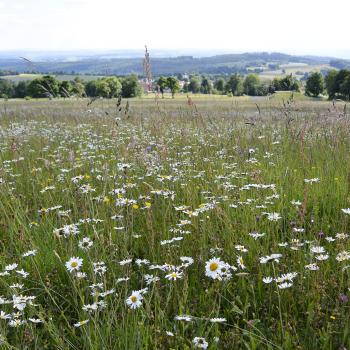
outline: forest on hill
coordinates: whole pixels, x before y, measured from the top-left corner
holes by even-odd
[[[175,57],[151,57],[152,68],[154,75],[172,75],[180,73],[215,74],[231,74],[235,73],[244,74],[248,73],[252,70],[256,73],[265,70],[276,70],[282,65],[291,64],[295,63],[309,65],[328,65],[337,69],[350,68],[350,60],[338,59],[329,57],[309,56],[296,56],[279,53],[260,52],[260,53],[227,54],[208,57],[181,56]],[[132,57],[110,58],[103,56],[96,56],[81,58],[71,61],[67,61],[60,57],[54,60],[47,60],[41,59],[32,61],[19,57],[0,56],[0,70],[22,73],[27,72],[46,73],[77,74],[120,75],[136,74],[139,75],[143,74],[142,57]]]

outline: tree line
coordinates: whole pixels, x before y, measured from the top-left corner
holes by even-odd
[[[330,100],[331,99],[343,99],[349,101],[350,99],[350,70],[342,69],[338,71],[336,70],[330,70],[324,78],[320,72],[314,72],[310,74],[306,81],[305,91],[306,95],[316,97],[326,92]]]
[[[51,98],[61,97],[68,98],[73,96],[80,97],[97,97],[110,98],[122,96],[127,98],[140,96],[144,90],[140,84],[136,75],[132,75],[121,78],[112,76],[89,81],[84,81],[78,77],[71,81],[65,80],[61,82],[51,75],[46,75],[31,81],[21,81],[17,83],[4,79],[0,79],[0,98],[40,98],[44,97]]]
[[[301,82],[290,74],[280,78],[275,78],[271,81],[261,80],[257,74],[249,74],[244,77],[236,73],[225,79],[221,77],[213,81],[204,76],[192,76],[186,80],[181,91],[186,92],[209,94],[224,94],[234,96],[240,96],[244,95],[253,96],[264,96],[275,93],[277,91],[291,91],[300,92],[302,87]],[[330,99],[342,99],[350,101],[350,70],[344,69],[338,70],[330,70],[324,75],[319,72],[313,72],[307,75],[304,89],[307,96],[316,97],[326,92]],[[166,88],[170,90],[173,96],[180,89],[173,77],[167,78],[161,77],[156,81],[156,85],[162,96]]]
[[[89,81],[84,81],[78,77],[73,80],[58,81],[54,76],[47,75],[30,81],[22,81],[17,83],[4,79],[0,79],[0,98],[21,98],[62,97],[66,98],[74,96],[79,97],[95,97],[112,98],[120,96],[127,98],[141,96],[143,89],[136,74],[120,78],[111,76]],[[265,96],[280,91],[301,91],[301,82],[291,75],[280,78],[275,78],[271,81],[261,80],[257,74],[249,74],[245,76],[236,73],[228,77],[219,77],[214,79],[204,76],[192,75],[188,77],[180,76],[176,77],[172,76],[168,77],[161,76],[155,80],[153,88],[163,96],[168,90],[173,96],[180,91],[185,93],[220,94],[232,96],[240,96],[244,95],[255,96]],[[336,98],[350,100],[350,70],[329,70],[326,75],[318,72],[310,73],[306,79],[305,90],[305,95],[316,97],[326,92],[331,100]]]
[[[222,94],[236,96],[248,95],[251,96],[263,96],[274,93],[276,91],[300,91],[300,82],[291,75],[281,78],[276,78],[271,81],[262,81],[257,74],[249,74],[244,77],[237,73],[235,73],[225,80],[222,76],[213,81],[207,77],[194,75],[184,79],[184,84],[181,91],[187,93],[187,92],[209,94]],[[165,90],[169,89],[173,96],[176,92],[180,91],[180,87],[175,77],[168,77],[168,78],[161,76],[156,80],[155,85],[163,97]]]

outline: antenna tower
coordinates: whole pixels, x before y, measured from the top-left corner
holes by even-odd
[[[147,92],[151,92],[153,91],[152,80],[152,76],[150,60],[150,56],[146,44],[145,46],[145,56],[143,62],[144,75],[145,79],[146,87]]]

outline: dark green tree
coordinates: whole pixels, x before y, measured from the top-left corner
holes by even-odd
[[[40,78],[37,78],[30,82],[28,86],[28,92],[29,96],[37,98],[42,97],[47,97],[51,98],[59,96],[60,88],[60,84],[58,80],[54,77],[49,75],[47,75]]]
[[[346,77],[342,83],[340,87],[340,93],[344,96],[346,100],[350,101],[350,71],[349,73]]]
[[[0,79],[0,98],[12,98],[14,95],[15,90],[14,85],[11,81],[3,79]]]
[[[15,87],[14,96],[16,98],[23,98],[27,96],[28,95],[27,91],[29,83],[29,82],[24,81],[20,81]]]
[[[167,85],[167,80],[164,76],[160,76],[156,83],[162,96],[163,99],[164,97],[164,90],[166,89]]]
[[[48,97],[55,97],[59,96],[59,92],[60,84],[58,80],[53,76],[49,75],[46,75],[41,78],[41,83],[43,91],[46,92]]]
[[[255,74],[248,74],[245,79],[243,84],[244,92],[247,95],[254,96],[258,95],[258,89],[260,84],[260,80],[258,76]]]
[[[226,93],[230,93],[235,96],[241,96],[243,93],[243,85],[241,76],[237,74],[232,74],[234,75],[231,75],[225,86],[225,89]]]
[[[91,80],[93,81],[88,81],[85,85],[85,91],[87,96],[90,97],[97,97],[97,81],[95,80]]]
[[[134,74],[124,78],[121,83],[122,83],[122,96],[126,98],[133,97],[137,97],[142,95],[142,88],[138,81],[138,77]]]
[[[199,77],[195,76],[191,76],[188,86],[188,91],[194,93],[199,93],[200,91],[200,81]]]
[[[122,86],[118,78],[116,77],[109,77],[104,79],[106,81],[108,85],[110,90],[110,93],[109,98],[118,97],[121,95],[122,87]]]
[[[42,86],[42,79],[40,78],[36,78],[29,83],[27,91],[29,96],[34,98],[38,98],[47,96],[47,94],[44,90]]]
[[[212,84],[210,80],[206,77],[203,77],[202,82],[201,80],[201,84],[200,91],[204,94],[210,94],[212,91]]]
[[[167,80],[167,86],[170,90],[173,98],[175,97],[175,93],[179,91],[180,91],[180,87],[178,79],[175,77],[168,77]]]
[[[306,82],[306,84],[305,91],[306,95],[316,97],[320,95],[324,90],[324,80],[322,74],[318,72],[312,72],[309,76]]]
[[[104,79],[99,79],[97,82],[96,87],[97,85],[97,92],[96,90],[97,96],[98,96],[106,98],[109,98],[111,94],[111,90],[109,85],[107,81]]]
[[[282,78],[275,78],[272,83],[274,92],[275,91],[300,91],[300,89],[299,82],[291,74],[288,75]]]
[[[75,79],[72,83],[72,94],[73,94],[78,97],[82,97],[86,96],[85,87],[84,83],[79,81],[75,81]]]
[[[325,80],[325,85],[328,95],[329,99],[331,99],[335,98],[337,92],[336,89],[336,81],[338,73],[338,71],[333,69],[329,71],[324,80]]]
[[[183,86],[182,90],[184,93],[188,93],[189,91],[189,83],[187,82],[185,82]]]
[[[347,78],[350,74],[350,71],[345,69],[341,69],[338,73],[336,77],[334,82],[334,86],[335,94],[343,94],[342,91],[342,86]]]
[[[223,78],[221,78],[217,79],[214,83],[214,88],[218,91],[222,93],[224,92],[225,88],[225,82]]]
[[[71,82],[67,81],[63,81],[60,83],[60,87],[59,90],[60,96],[67,98],[71,96],[73,86],[72,88],[72,86]]]

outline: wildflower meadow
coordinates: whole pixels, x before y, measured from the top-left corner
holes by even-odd
[[[286,94],[284,98],[251,99],[232,97],[193,100],[190,104],[180,97],[176,99],[78,100],[0,101],[0,349],[7,349],[275,349],[349,349],[350,245],[350,120],[343,102],[322,102]]]

